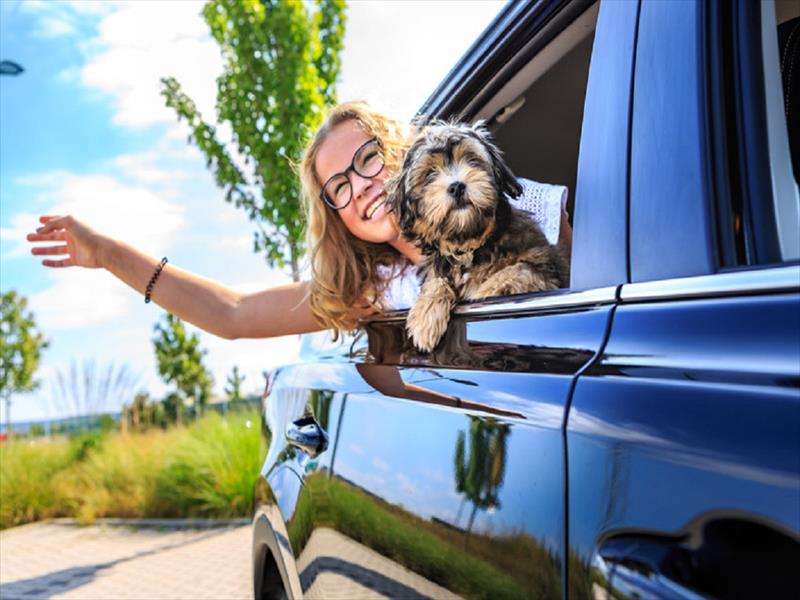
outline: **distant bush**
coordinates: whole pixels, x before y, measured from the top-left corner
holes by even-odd
[[[0,446],[0,529],[48,517],[69,516],[88,523],[99,517],[248,517],[252,506],[253,487],[266,451],[256,412],[233,414],[226,421],[214,413],[189,426],[127,435],[93,433],[66,439],[35,442],[14,441]]]
[[[40,519],[66,515],[66,508],[64,500],[54,482],[54,478],[69,467],[76,460],[68,440],[61,439],[48,442],[11,441],[0,445],[0,529]]]

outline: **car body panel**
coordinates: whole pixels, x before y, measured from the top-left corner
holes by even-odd
[[[593,586],[608,584],[596,559],[610,538],[627,534],[629,549],[652,539],[670,540],[670,553],[684,556],[680,569],[664,560],[652,569],[650,576],[668,576],[687,589],[714,597],[756,594],[775,598],[778,591],[786,591],[791,572],[778,568],[800,558],[797,533],[800,528],[800,299],[797,288],[793,292],[737,295],[715,298],[665,299],[634,302],[616,307],[610,338],[601,359],[581,376],[575,388],[568,424],[570,546],[576,571],[571,577],[570,597],[590,597]],[[710,543],[718,545],[715,563],[704,562],[701,550]],[[617,556],[614,564],[624,564],[624,557]]]

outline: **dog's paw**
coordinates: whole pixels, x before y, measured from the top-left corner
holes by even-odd
[[[428,315],[422,315],[420,310],[414,311],[413,308],[408,317],[406,327],[410,337],[415,347],[423,352],[429,352],[433,350],[444,335],[449,321],[449,314],[439,318],[432,318]]]
[[[426,285],[415,304],[409,312],[406,324],[407,331],[414,345],[423,352],[429,352],[434,349],[446,332],[450,317],[450,313],[455,303],[455,293],[442,281],[437,281]]]

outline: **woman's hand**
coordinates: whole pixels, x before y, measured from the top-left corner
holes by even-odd
[[[39,221],[44,225],[35,232],[27,235],[27,241],[32,242],[65,242],[58,245],[45,247],[39,246],[31,248],[31,254],[37,255],[58,256],[58,260],[46,259],[41,262],[44,266],[55,267],[82,266],[88,268],[97,268],[101,267],[98,255],[98,250],[102,236],[87,226],[71,216],[40,216]],[[67,258],[59,258],[65,255]]]

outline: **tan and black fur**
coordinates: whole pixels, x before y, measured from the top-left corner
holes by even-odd
[[[568,270],[566,262],[557,248],[550,245],[539,227],[525,212],[512,207],[505,194],[515,197],[521,193],[521,187],[491,140],[488,130],[481,125],[435,122],[420,132],[408,151],[401,172],[389,182],[389,203],[397,213],[403,235],[422,249],[424,258],[418,269],[422,292],[407,316],[407,329],[414,343],[422,351],[432,351],[445,333],[452,309],[459,300],[475,300],[495,296],[554,289],[567,286]]]

